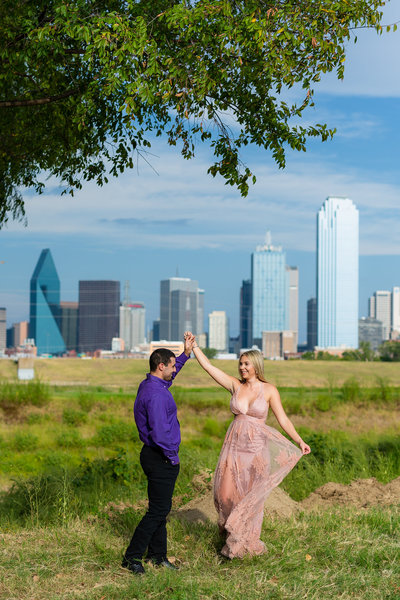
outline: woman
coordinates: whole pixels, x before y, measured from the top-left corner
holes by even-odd
[[[231,392],[231,410],[235,416],[227,432],[216,469],[214,483],[214,500],[218,515],[218,523],[221,534],[226,536],[226,542],[220,553],[229,558],[242,557],[246,554],[257,555],[265,553],[265,545],[260,539],[265,499],[273,488],[277,486],[295,465],[302,455],[309,454],[311,449],[300,437],[283,409],[278,390],[265,380],[263,372],[264,361],[261,352],[254,350],[247,351],[239,357],[239,371],[240,379],[229,375],[212,365],[196,343],[192,347],[196,358],[201,366],[217,383]],[[275,429],[264,424],[270,406],[281,428],[299,445],[300,450]]]

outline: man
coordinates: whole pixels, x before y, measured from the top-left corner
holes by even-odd
[[[184,341],[184,352],[176,358],[173,352],[163,348],[155,350],[150,357],[150,372],[140,384],[134,406],[134,415],[140,438],[144,444],[140,456],[140,462],[148,480],[148,510],[138,525],[123,558],[122,566],[137,574],[143,574],[145,571],[141,561],[147,549],[147,559],[158,565],[173,569],[177,568],[167,559],[167,541],[166,518],[171,508],[173,491],[180,466],[178,452],[181,439],[179,422],[177,418],[177,407],[169,389],[175,377],[189,358],[195,341],[194,336],[189,332],[185,332]]]

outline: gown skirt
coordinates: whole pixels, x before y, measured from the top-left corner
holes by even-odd
[[[218,516],[218,523],[221,535],[226,536],[226,542],[220,553],[229,558],[242,558],[245,554],[259,555],[265,552],[265,545],[260,539],[265,501],[270,492],[277,486],[296,464],[302,455],[301,450],[275,429],[265,424],[265,413],[261,418],[238,412],[229,427],[226,435],[215,472],[214,485],[214,501]]]

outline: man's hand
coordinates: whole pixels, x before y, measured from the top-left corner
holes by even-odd
[[[184,351],[187,356],[190,356],[191,353],[196,340],[195,336],[190,331],[186,331],[184,334]]]

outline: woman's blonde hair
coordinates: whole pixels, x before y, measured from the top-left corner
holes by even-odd
[[[248,358],[254,368],[257,379],[263,382],[267,383],[264,374],[264,360],[263,356],[261,352],[257,350],[249,350],[242,353],[239,358],[239,364],[243,356],[249,357]],[[242,383],[243,381],[242,377],[241,379]]]

